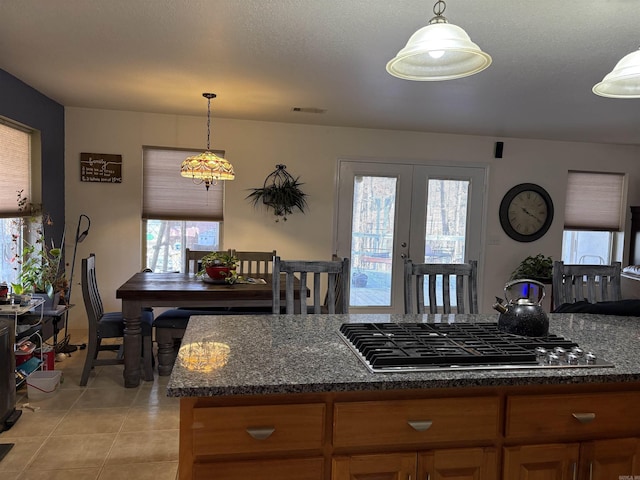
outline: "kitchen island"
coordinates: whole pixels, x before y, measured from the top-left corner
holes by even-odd
[[[459,323],[497,322],[497,315],[399,315],[213,316],[191,317],[168,387],[168,395],[181,397],[180,478],[336,480],[366,478],[385,479],[442,478],[448,475],[472,479],[514,479],[536,474],[538,478],[570,478],[617,479],[622,475],[640,475],[640,361],[639,357],[640,318],[566,314],[550,316],[550,332],[571,340],[614,364],[615,368],[462,370],[451,368],[436,372],[408,373],[370,373],[337,333],[344,322]]]

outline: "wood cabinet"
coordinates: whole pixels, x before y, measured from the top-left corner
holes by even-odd
[[[195,462],[190,476],[182,478],[227,480],[254,479],[279,479],[324,480],[324,459],[322,455],[325,421],[325,405],[321,403],[308,404],[211,407],[206,406],[192,409],[190,416],[190,437],[191,449]]]
[[[497,397],[488,397],[428,399],[355,402],[339,402],[335,404],[334,411],[333,446],[338,447],[352,447],[398,445],[416,445],[439,442],[486,440],[491,442],[498,435],[499,401]]]
[[[640,474],[640,438],[628,438],[626,439],[598,440],[590,442],[558,444],[543,444],[505,447],[504,458],[503,479],[522,480],[533,478],[540,480],[562,480],[566,479],[603,480],[633,478]]]
[[[636,414],[640,399],[640,383],[629,383],[612,387],[559,385],[510,388],[429,390],[378,392],[361,392],[194,398],[181,398],[180,479],[253,480],[440,480],[455,478],[461,480],[607,480],[640,476],[640,416]]]
[[[495,448],[471,448],[467,449],[443,449],[426,452],[414,453],[396,453],[372,455],[356,455],[345,457],[333,457],[331,480],[399,480],[420,479],[439,480],[455,478],[457,480],[493,480],[497,478],[497,457]]]
[[[357,455],[341,457],[334,457],[332,464],[332,480],[404,480],[414,478],[416,474],[417,458],[416,453],[396,453],[396,454],[362,455]]]
[[[640,400],[640,392],[616,392],[609,393],[510,396],[507,401],[505,438],[508,442],[527,443],[549,440],[566,440],[566,443],[540,443],[508,446],[504,448],[503,478],[516,480],[534,478],[542,480],[572,479],[597,480],[616,479],[640,474],[640,442],[638,438],[597,439],[614,435],[640,435],[640,417],[635,413]],[[591,441],[579,441],[583,439],[594,439]]]

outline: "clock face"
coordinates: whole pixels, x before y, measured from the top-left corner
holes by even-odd
[[[500,206],[500,221],[505,232],[512,238],[518,241],[527,242],[539,239],[549,230],[553,217],[553,204],[549,195],[542,187],[534,184],[521,184],[512,188],[504,197]]]

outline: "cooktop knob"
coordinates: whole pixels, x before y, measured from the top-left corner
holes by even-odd
[[[560,363],[560,358],[557,354],[553,353],[550,353],[547,358],[547,363],[550,365],[559,365]]]
[[[554,353],[560,358],[558,359],[564,360],[566,356],[566,350],[562,347],[555,347],[554,349]]]
[[[568,353],[566,358],[567,364],[572,365],[577,365],[579,362],[579,358],[575,353],[571,352],[572,353]]]
[[[547,350],[543,347],[536,347],[535,350],[536,357],[539,361],[542,360],[546,359],[547,355]]]
[[[580,348],[576,346],[571,349],[571,352],[580,358],[580,357],[584,356],[584,351]]]
[[[596,363],[597,357],[593,352],[587,352],[585,355],[585,359],[587,364],[592,364]]]

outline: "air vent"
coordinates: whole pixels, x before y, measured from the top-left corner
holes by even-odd
[[[326,109],[317,108],[313,107],[293,107],[292,110],[294,112],[308,113],[317,114],[322,114],[326,112]]]

